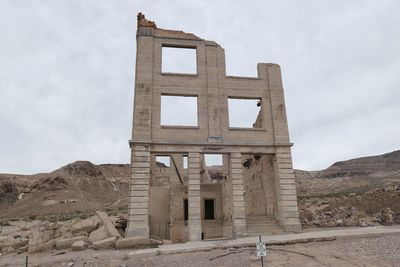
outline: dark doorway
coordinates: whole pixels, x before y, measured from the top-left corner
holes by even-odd
[[[188,199],[184,199],[184,221],[187,222],[188,220]]]
[[[214,212],[214,199],[204,199],[204,200],[205,218],[203,219],[209,220],[213,220],[215,219]]]

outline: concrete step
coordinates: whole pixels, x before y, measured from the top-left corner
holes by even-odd
[[[267,216],[253,216],[253,217],[247,220],[246,219],[247,235],[251,236],[262,235],[270,235],[283,233],[282,229],[279,225],[275,218]]]
[[[283,230],[278,226],[276,227],[271,228],[255,229],[247,229],[247,235],[251,236],[260,235],[268,235],[279,234],[283,233]]]

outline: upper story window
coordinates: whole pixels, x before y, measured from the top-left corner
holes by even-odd
[[[197,96],[181,96],[165,95],[161,95],[161,120],[160,122],[162,126],[181,126],[198,127]]]
[[[229,128],[263,128],[262,103],[261,98],[238,98],[228,97],[229,121]]]
[[[162,63],[161,72],[164,73],[187,74],[197,74],[196,47],[178,47],[162,46]]]

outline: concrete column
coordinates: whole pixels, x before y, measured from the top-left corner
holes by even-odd
[[[217,45],[206,45],[206,62],[207,66],[206,70],[207,78],[207,95],[208,117],[208,142],[222,142],[220,127],[220,114],[219,99],[218,76],[217,53]]]
[[[189,153],[188,158],[188,167],[189,171],[188,180],[188,193],[189,215],[189,219],[188,223],[189,231],[189,241],[197,241],[201,240],[202,227],[201,224],[201,202],[200,179],[200,153]]]
[[[299,219],[299,211],[298,206],[294,172],[293,170],[290,147],[276,147],[276,154],[274,160],[274,165],[276,180],[278,215],[278,219],[281,225],[285,231],[297,231],[301,230],[301,225]]]
[[[126,233],[127,237],[137,236],[149,238],[149,197],[150,175],[150,150],[148,146],[138,145],[133,145],[131,151],[132,155],[131,164],[131,173],[129,197],[128,223]]]
[[[245,207],[244,190],[242,168],[242,164],[241,153],[235,153],[231,153],[230,158],[230,168],[232,180],[232,188],[233,204],[232,202],[233,207],[232,211],[233,211],[232,215],[234,236],[237,237],[243,236],[246,232]]]

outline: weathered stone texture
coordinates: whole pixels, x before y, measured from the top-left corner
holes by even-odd
[[[224,50],[216,42],[204,40],[190,33],[160,29],[153,22],[146,19],[142,13],[138,17],[135,89],[132,138],[129,143],[131,148],[131,170],[128,225],[126,235],[148,240],[152,234],[161,239],[170,239],[176,241],[192,241],[213,237],[224,237],[245,236],[250,230],[257,231],[269,223],[286,231],[296,231],[300,229],[296,193],[284,96],[280,66],[276,64],[258,63],[257,68],[257,77],[234,77],[226,75]],[[161,125],[161,99],[163,95],[197,97],[197,126],[183,126]],[[196,50],[196,74],[164,73],[162,66],[163,47],[188,48]],[[230,127],[228,98],[245,99],[256,99],[260,107],[258,115],[251,128]],[[206,166],[204,157],[208,154],[223,154],[223,166]],[[206,219],[205,202],[212,199],[214,216]],[[166,166],[156,162],[156,156],[170,156],[170,165]],[[187,167],[183,167],[183,160],[187,158]],[[163,203],[157,206],[157,200]],[[252,164],[247,161],[253,159]]]

